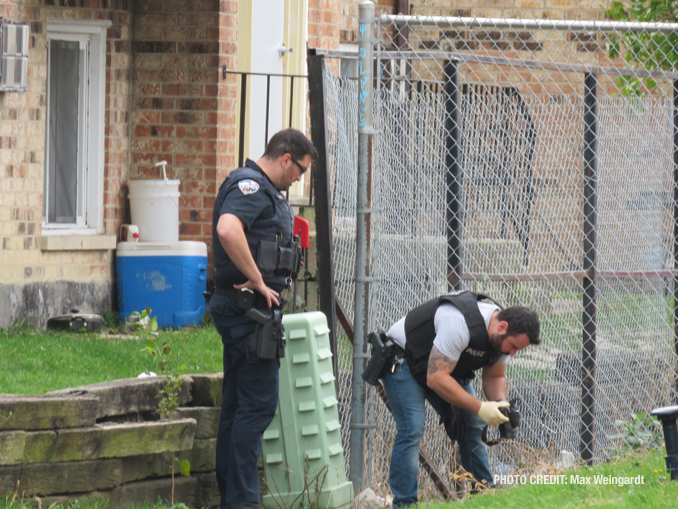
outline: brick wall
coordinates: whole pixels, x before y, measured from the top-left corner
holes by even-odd
[[[410,14],[424,16],[469,16],[483,17],[573,19],[600,20],[605,18],[604,11],[605,4],[594,0],[484,0],[480,2],[465,0],[409,0]],[[341,0],[340,27],[340,42],[357,44],[358,30],[358,5],[361,0]],[[376,16],[383,14],[394,14],[398,0],[372,0],[375,4],[375,12]],[[309,22],[314,21],[309,11]],[[315,3],[327,3],[320,0]],[[328,46],[315,46],[311,47],[330,47]]]
[[[47,55],[46,19],[53,18],[80,20],[111,20],[113,24],[107,33],[106,60],[104,211],[105,235],[116,235],[122,222],[130,222],[126,183],[129,178],[157,178],[156,161],[168,160],[168,177],[181,179],[180,239],[211,242],[211,213],[218,182],[235,167],[235,80],[220,81],[220,66],[235,69],[237,0],[136,0],[68,0],[12,1],[0,0],[0,17],[10,21],[30,23],[29,92],[0,94],[0,299],[14,302],[10,310],[0,310],[0,328],[11,324],[16,319],[29,319],[38,313],[37,324],[44,324],[47,316],[74,306],[86,311],[102,311],[111,306],[115,295],[114,253],[110,250],[80,250],[40,251],[44,171]],[[93,306],[81,305],[90,294],[97,294]],[[42,305],[48,293],[50,306]]]
[[[338,49],[339,45],[340,26],[341,18],[340,14],[341,0],[308,0],[308,45],[312,48]]]
[[[477,2],[462,0],[411,0],[411,14],[426,16],[465,16],[488,17],[523,18],[578,19],[589,20],[594,19],[599,20],[604,18],[605,2],[589,0],[484,0]]]
[[[131,1],[119,2],[124,11],[115,14],[123,23],[116,24],[108,30],[107,41],[106,98],[106,135],[104,148],[106,171],[104,179],[104,219],[106,234],[116,234],[122,225],[128,218],[128,207],[122,191],[128,173],[131,123],[130,83],[131,79],[131,40],[133,35],[131,29],[132,14]],[[110,277],[113,273],[113,257],[109,256],[98,270]]]
[[[234,74],[219,75],[218,94],[217,133],[217,175],[216,184],[217,188],[225,177],[237,167],[236,128],[238,76]],[[221,0],[219,10],[219,49],[220,69],[235,70],[237,66],[237,0]],[[214,195],[205,200],[205,207],[211,211],[214,205]],[[211,246],[211,237],[206,242]],[[207,225],[211,235],[211,224]],[[210,249],[210,267],[212,254]]]
[[[107,31],[106,59],[105,156],[104,176],[105,180],[105,229],[108,234],[116,233],[123,216],[122,200],[118,191],[125,176],[127,163],[129,122],[128,83],[130,2],[126,0],[108,0],[104,2],[81,0],[66,1],[54,0],[32,1],[0,1],[0,17],[13,22],[28,22],[30,26],[28,93],[0,93],[0,286],[22,282],[28,283],[62,279],[73,281],[110,281],[113,258],[111,251],[42,251],[38,248],[41,229],[44,172],[47,56],[47,18],[65,18],[75,20],[111,20],[113,24]]]
[[[231,4],[215,0],[148,0],[139,2],[134,24],[133,63],[134,69],[132,159],[130,178],[158,178],[158,169],[153,166],[162,159],[167,161],[168,178],[180,179],[180,240],[193,240],[209,242],[211,234],[211,199],[216,194],[217,132],[219,84],[221,4]]]
[[[236,157],[237,151],[235,145],[236,135],[237,75],[227,74],[225,78],[220,74],[219,79],[218,92],[219,106],[218,110],[217,153],[217,182],[220,183],[226,175],[236,167]],[[235,70],[237,66],[237,0],[224,0],[220,2],[219,21],[219,46],[220,70],[224,67],[228,70]]]
[[[341,26],[339,43],[358,44],[358,25],[359,11],[358,6],[361,0],[341,0],[341,13],[340,20]],[[375,5],[375,16],[379,16],[383,14],[393,14],[396,12],[395,7],[397,0],[372,0]],[[417,3],[415,0],[409,3]],[[417,0],[420,2],[423,0]]]

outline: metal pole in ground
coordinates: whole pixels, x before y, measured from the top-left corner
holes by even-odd
[[[337,317],[335,303],[336,294],[334,288],[334,266],[332,246],[332,220],[330,178],[328,167],[327,122],[325,112],[325,65],[324,56],[313,53],[308,56],[308,77],[312,141],[318,152],[319,156],[313,167],[313,186],[316,198],[315,207],[316,237],[318,268],[318,275],[317,280],[319,309],[327,316],[335,379],[335,386],[337,386],[339,378],[337,359]]]
[[[596,299],[597,295],[596,281],[597,229],[597,123],[598,119],[597,98],[598,78],[596,74],[589,73],[585,74],[585,97],[584,120],[585,125],[584,144],[584,267],[586,274],[583,281],[583,334],[582,357],[582,418],[580,451],[582,459],[590,465],[594,456],[595,444],[595,427],[596,423],[595,392],[597,309]]]
[[[353,483],[354,493],[359,494],[364,488],[364,446],[366,429],[370,426],[365,422],[366,410],[366,386],[362,377],[367,356],[365,345],[369,288],[369,249],[368,242],[370,205],[368,192],[371,139],[374,133],[372,112],[373,92],[373,76],[374,4],[370,1],[364,1],[359,4],[359,68],[358,85],[359,89],[358,146],[358,161],[356,219],[355,295],[352,392],[350,450],[350,479]]]
[[[445,63],[445,86],[444,90],[445,104],[445,118],[446,146],[445,159],[447,192],[446,190],[447,254],[447,270],[448,290],[461,290],[461,274],[462,270],[461,247],[462,224],[461,189],[461,177],[459,160],[460,148],[460,119],[461,115],[458,62],[450,60]]]
[[[674,80],[673,85],[673,155],[674,169],[673,173],[674,223],[673,227],[674,241],[674,269],[678,269],[678,80]],[[674,304],[673,302],[674,330],[674,349],[677,357],[678,355],[678,276],[674,276],[672,280]],[[675,387],[678,391],[678,375],[675,380]]]

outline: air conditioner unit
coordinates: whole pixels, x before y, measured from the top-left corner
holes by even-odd
[[[12,91],[23,92],[27,90],[28,84],[27,76],[28,68],[29,28],[28,24],[16,24],[2,23],[0,33],[2,38],[0,42],[0,91]]]

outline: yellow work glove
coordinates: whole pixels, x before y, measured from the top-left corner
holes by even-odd
[[[505,401],[499,402],[482,402],[478,415],[486,424],[496,426],[509,421],[509,418],[502,414],[499,409],[500,408],[510,407],[509,403]]]

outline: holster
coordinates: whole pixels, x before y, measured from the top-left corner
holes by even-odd
[[[386,373],[391,370],[394,364],[397,351],[397,345],[383,332],[371,332],[368,336],[368,342],[371,346],[372,354],[367,366],[362,375],[364,381],[372,385],[376,385],[377,381],[385,376]]]
[[[245,315],[249,319],[258,323],[255,330],[247,339],[247,357],[251,359],[279,359],[284,357],[284,349],[286,345],[286,341],[284,337],[284,327],[282,323],[282,312],[278,309],[263,311],[254,308],[250,308]]]

